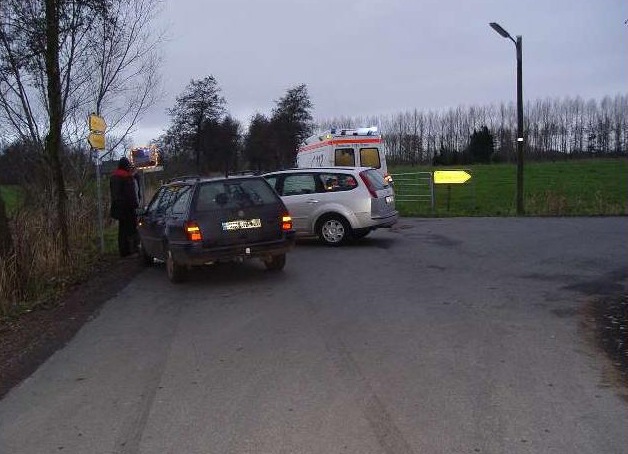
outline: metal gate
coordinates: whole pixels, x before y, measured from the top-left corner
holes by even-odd
[[[396,200],[400,202],[414,202],[429,203],[431,208],[434,209],[435,200],[434,193],[433,175],[432,172],[414,172],[410,173],[403,173],[391,174],[393,181]]]

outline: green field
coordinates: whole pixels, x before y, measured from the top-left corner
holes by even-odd
[[[612,159],[571,160],[554,162],[526,163],[524,169],[524,203],[526,216],[557,216],[628,215],[628,158]],[[436,185],[434,191],[435,206],[432,210],[428,183],[424,180],[419,186],[415,186],[417,172],[432,172],[439,169],[450,170],[454,168],[432,167],[391,166],[389,170],[395,177],[395,189],[397,196],[397,206],[402,216],[515,216],[516,166],[512,164],[491,164],[455,168],[469,170],[472,176],[469,182],[459,185]],[[10,213],[19,201],[19,189],[14,186],[2,186],[0,192]],[[408,200],[406,196],[421,193],[424,201]]]
[[[430,167],[390,166],[389,171],[395,178],[395,189],[397,196],[397,207],[403,216],[512,216],[516,214],[516,164],[494,164],[459,167]],[[527,216],[628,215],[628,159],[618,158],[532,163],[526,163],[524,167],[524,202],[525,212]],[[425,181],[420,185],[414,185],[417,181],[412,179],[414,173],[465,168],[473,176],[468,183],[456,185],[435,185],[434,194],[435,203],[433,210],[429,198],[429,187]],[[418,192],[425,196],[425,201],[407,200]]]

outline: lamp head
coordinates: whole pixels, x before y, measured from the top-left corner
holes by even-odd
[[[491,22],[489,25],[498,33],[503,37],[512,39],[512,38],[506,30],[502,28],[499,24],[495,22]]]

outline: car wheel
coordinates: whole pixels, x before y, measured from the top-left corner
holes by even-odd
[[[320,239],[326,244],[330,246],[339,246],[345,242],[351,236],[351,229],[347,221],[343,217],[335,215],[324,217],[320,222],[319,221],[317,232]]]
[[[176,262],[174,258],[170,249],[167,249],[166,256],[166,267],[167,275],[170,281],[174,283],[179,283],[184,281],[187,273],[187,269],[182,265]]]
[[[264,260],[264,264],[269,271],[278,271],[282,270],[285,266],[286,260],[286,253],[282,254],[274,255],[269,258]]]
[[[140,243],[139,248],[139,255],[141,263],[145,266],[151,266],[154,262],[154,261],[153,257],[148,254],[142,244],[143,243]]]

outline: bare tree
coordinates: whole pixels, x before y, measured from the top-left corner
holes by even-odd
[[[5,125],[7,138],[32,144],[42,153],[49,167],[56,204],[57,225],[61,243],[61,250],[67,255],[69,251],[65,209],[65,183],[61,157],[64,144],[85,140],[87,130],[86,119],[89,112],[99,112],[106,107],[111,114],[109,123],[115,125],[124,123],[127,130],[118,136],[123,139],[153,99],[151,93],[155,88],[156,54],[160,36],[152,32],[151,21],[155,16],[159,2],[155,0],[2,0],[0,4],[0,121]]]

